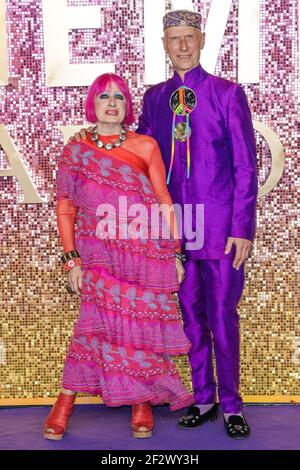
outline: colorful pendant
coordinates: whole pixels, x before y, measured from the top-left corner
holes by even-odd
[[[187,138],[191,136],[191,128],[188,128],[186,122],[182,122],[184,121],[177,123],[177,125],[175,127],[175,139],[181,142],[185,142]]]
[[[197,100],[195,92],[188,87],[182,86],[172,93],[169,103],[173,112],[172,135],[172,143],[171,160],[167,178],[167,184],[169,184],[174,161],[175,151],[175,139],[181,142],[187,142],[187,179],[190,175],[190,140],[191,132],[189,115],[195,108],[197,104]],[[176,124],[176,116],[186,116],[186,122],[182,121]]]
[[[183,116],[192,112],[195,108],[197,104],[197,99],[195,94],[193,90],[184,86],[182,86],[173,92],[170,99],[170,106],[172,110],[176,115]]]

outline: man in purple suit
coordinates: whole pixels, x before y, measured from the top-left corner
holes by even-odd
[[[185,278],[179,293],[185,331],[192,345],[189,355],[195,403],[179,421],[178,427],[186,429],[196,427],[217,417],[216,392],[212,360],[212,343],[214,347],[218,380],[218,396],[224,415],[224,426],[229,437],[236,438],[246,437],[250,431],[242,412],[242,401],[239,391],[239,320],[236,308],[244,287],[244,262],[249,253],[254,235],[257,191],[256,160],[256,147],[251,115],[244,91],[238,84],[207,73],[200,65],[200,55],[205,43],[205,34],[201,30],[201,15],[180,9],[165,15],[163,45],[173,64],[174,74],[172,78],[149,89],[144,96],[143,109],[137,132],[153,136],[159,144],[168,174],[168,185],[174,204],[202,204],[204,208],[204,245],[199,249],[186,250],[186,239],[182,238],[182,248],[186,255]]]

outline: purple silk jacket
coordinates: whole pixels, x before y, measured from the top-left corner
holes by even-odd
[[[174,204],[193,204],[193,230],[202,230],[196,226],[195,204],[204,204],[204,243],[202,248],[195,250],[185,250],[185,239],[182,240],[182,250],[186,252],[189,259],[221,259],[230,256],[224,254],[227,237],[238,237],[252,240],[254,236],[256,204],[258,185],[256,171],[256,145],[250,110],[244,90],[237,84],[210,74],[199,65],[185,75],[184,84],[176,71],[171,79],[151,87],[144,95],[143,108],[137,132],[149,135],[156,139],[161,150],[167,172],[171,157],[172,127],[173,112],[169,104],[170,97],[177,88],[184,85],[194,90],[197,97],[197,106],[190,115],[190,124],[192,132],[190,140],[191,152],[191,168],[189,180],[187,177],[187,144],[175,140],[175,158],[170,181],[168,188]],[[177,116],[176,123],[186,118]]]

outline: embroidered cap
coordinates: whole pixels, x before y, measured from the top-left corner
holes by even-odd
[[[200,14],[187,10],[175,10],[177,11],[172,11],[166,14],[163,18],[163,29],[165,30],[168,28],[176,26],[188,26],[196,28],[201,30],[201,20],[202,18]]]

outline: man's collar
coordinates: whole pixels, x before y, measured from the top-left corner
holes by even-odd
[[[200,64],[191,70],[185,73],[184,82],[182,80],[179,74],[175,71],[173,76],[172,79],[180,86],[184,85],[192,88],[194,85],[194,87],[198,85],[203,81],[204,81],[208,74],[202,67]]]

